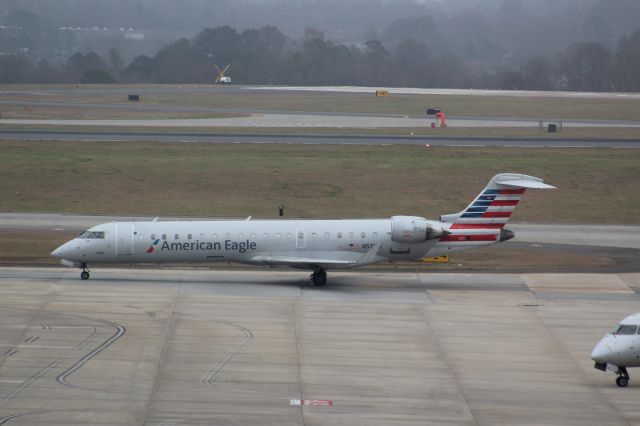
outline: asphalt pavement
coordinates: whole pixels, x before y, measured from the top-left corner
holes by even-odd
[[[91,131],[5,130],[0,128],[0,140],[73,141],[85,142],[96,141],[112,142],[119,141],[189,142],[208,143],[283,144],[366,145],[417,145],[482,147],[487,146],[510,147],[586,148],[640,148],[640,140],[626,139],[595,139],[557,138],[517,138],[416,136],[412,135],[403,136],[331,135],[272,134],[268,135],[255,133],[210,133],[200,132],[190,133],[151,131],[131,132],[108,131],[102,132]]]
[[[628,388],[617,388],[614,375],[594,369],[589,354],[600,338],[625,316],[638,310],[640,278],[637,274],[462,274],[335,272],[324,288],[310,286],[305,271],[215,271],[191,269],[162,270],[95,268],[89,281],[81,281],[75,268],[0,268],[0,424],[49,425],[262,425],[267,426],[342,425],[359,426],[420,425],[628,425],[637,423],[640,386],[635,369],[630,370],[631,380]]]

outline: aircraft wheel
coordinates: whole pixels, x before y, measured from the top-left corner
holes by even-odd
[[[313,273],[311,277],[314,286],[321,286],[325,285],[327,280],[327,276],[326,271],[322,270],[318,270]]]
[[[81,279],[84,280],[88,280],[90,276],[89,272],[87,271],[82,271],[80,275]]]
[[[621,376],[616,379],[616,384],[620,387],[626,387],[628,384],[628,379],[624,377]]]

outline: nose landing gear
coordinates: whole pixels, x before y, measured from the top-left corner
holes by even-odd
[[[314,286],[322,286],[326,284],[327,278],[327,274],[325,270],[324,269],[318,268],[319,269],[315,269],[313,273],[311,274],[310,278]]]
[[[90,274],[87,268],[87,264],[86,263],[82,263],[81,265],[82,271],[80,275],[81,279],[83,280],[87,280],[90,278]]]
[[[620,387],[625,387],[628,385],[630,378],[628,373],[626,367],[618,367],[618,369],[615,373],[619,376],[616,379],[616,384]]]

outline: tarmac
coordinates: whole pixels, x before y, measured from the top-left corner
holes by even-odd
[[[221,118],[183,119],[18,119],[5,118],[0,120],[0,124],[9,125],[83,126],[114,127],[138,127],[159,128],[166,127],[177,128],[181,127],[194,128],[230,127],[241,128],[358,128],[366,129],[377,128],[424,128],[429,126],[431,122],[435,123],[435,118],[418,117],[362,116],[346,115],[310,114],[259,113],[244,117]],[[510,127],[535,128],[542,127],[542,121],[533,119],[489,118],[481,118],[447,118],[448,125],[455,127],[489,128]],[[592,121],[584,120],[562,120],[562,127],[583,128],[597,127],[616,128],[635,128],[640,127],[640,122],[635,121],[603,120]]]
[[[595,343],[623,317],[640,309],[640,273],[602,274],[489,274],[330,272],[328,284],[322,288],[310,286],[305,272],[287,270],[217,271],[198,269],[93,269],[90,281],[80,281],[78,270],[59,268],[0,268],[0,424],[131,425],[489,425],[504,424],[621,425],[640,424],[640,382],[632,369],[629,388],[617,388],[613,376],[594,369],[589,355]]]

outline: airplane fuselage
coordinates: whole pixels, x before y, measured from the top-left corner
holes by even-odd
[[[227,261],[262,264],[279,264],[278,259],[292,258],[317,259],[319,264],[332,268],[346,267],[390,260],[413,260],[423,258],[431,252],[439,254],[456,249],[450,245],[445,247],[435,238],[417,242],[392,240],[393,219],[346,220],[256,220],[192,221],[118,222],[97,225],[59,248],[55,255],[77,263],[149,263]],[[446,228],[450,225],[436,221],[425,221],[434,229]],[[362,257],[370,252],[370,256],[361,263]],[[98,239],[90,233],[98,233]]]

